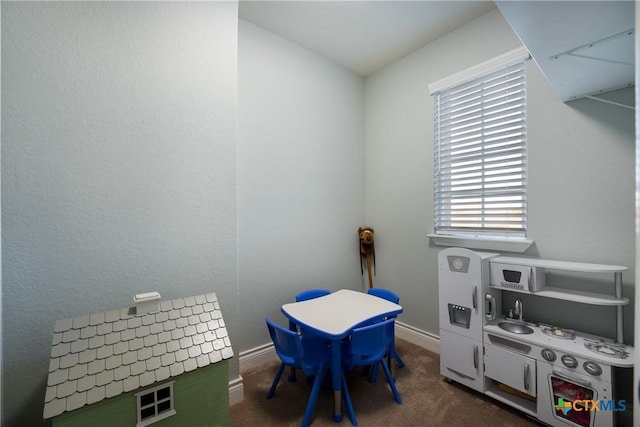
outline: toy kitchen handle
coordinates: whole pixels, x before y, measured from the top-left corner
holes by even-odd
[[[473,289],[472,298],[472,304],[474,309],[477,309],[477,285],[475,285]]]
[[[488,293],[485,296],[485,318],[490,321],[495,320],[496,316],[496,301],[494,296]]]
[[[592,386],[590,381],[584,379],[578,378],[576,378],[565,373],[559,371],[555,369],[552,370],[553,375],[557,376],[565,380],[573,382],[580,384],[584,386],[590,387]]]
[[[525,390],[529,390],[530,384],[529,377],[530,379],[530,368],[528,363],[524,363],[524,373],[523,371],[524,377],[524,388]]]
[[[478,345],[474,345],[474,349],[473,358],[474,367],[477,371],[478,368],[479,352],[479,350]]]

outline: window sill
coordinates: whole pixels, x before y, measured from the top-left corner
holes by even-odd
[[[176,414],[176,411],[173,409],[170,410],[162,413],[154,417],[144,421],[138,422],[135,427],[143,427],[147,426]]]
[[[471,249],[477,249],[523,253],[534,244],[534,240],[509,238],[495,238],[468,236],[458,236],[434,234],[427,235],[436,246],[448,246],[463,247]]]

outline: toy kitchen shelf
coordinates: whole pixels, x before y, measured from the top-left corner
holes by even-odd
[[[545,286],[535,291],[507,288],[492,283],[490,287],[507,291],[527,294],[587,304],[606,306],[615,306],[617,310],[616,323],[616,338],[618,342],[623,342],[623,319],[622,306],[629,303],[629,299],[623,297],[622,286],[622,272],[628,269],[624,266],[571,262],[549,260],[499,256],[490,260],[490,263],[524,266],[534,268],[591,273],[614,273],[614,294],[586,292],[578,290],[555,287]]]

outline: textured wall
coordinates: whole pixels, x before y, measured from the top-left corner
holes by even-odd
[[[240,291],[240,351],[270,342],[264,318],[269,315],[277,321],[284,319],[279,310],[283,303],[292,301],[296,293],[310,287],[361,289],[362,283],[359,265],[357,231],[364,217],[364,168],[363,79],[325,59],[282,38],[241,20],[239,28],[238,200]]]
[[[378,283],[387,282],[400,296],[405,310],[400,320],[424,331],[438,335],[438,292],[437,253],[443,248],[432,245],[424,235],[433,232],[433,107],[426,85],[517,47],[521,44],[498,10],[494,10],[411,54],[368,78],[366,82],[366,202],[367,222],[377,229],[377,259],[380,264],[393,267],[378,269]],[[565,104],[555,95],[533,60],[527,64],[528,79],[529,211],[529,237],[536,243],[524,256],[572,261],[622,265],[630,267],[624,278],[626,296],[633,296],[634,268],[634,162],[634,120],[633,111],[589,100],[575,101]],[[609,336],[615,331],[615,309],[526,298],[524,311],[530,320],[545,320]],[[600,291],[613,293],[612,277],[602,277],[599,284],[582,280],[572,281],[574,286],[600,286]],[[626,338],[631,342],[633,307],[625,307]],[[550,281],[559,284],[565,278],[551,277]],[[607,96],[626,97],[624,92]]]
[[[217,292],[233,344],[237,313],[236,165],[235,159],[237,76],[237,4],[233,2],[158,3],[154,2],[2,2],[2,125],[3,367],[3,425],[35,425],[40,424],[53,324],[58,319],[129,306],[133,294],[156,290],[168,299],[211,292]],[[231,375],[237,374],[237,358],[230,366]]]
[[[378,281],[389,283],[389,287],[398,293],[405,310],[399,320],[422,330],[438,335],[438,291],[437,252],[443,248],[432,246],[425,235],[433,231],[433,126],[432,101],[427,88],[428,84],[503,53],[518,46],[519,41],[497,11],[493,11],[427,45],[368,78],[366,83],[367,183],[367,222],[378,229],[377,259],[383,264],[391,267],[378,270]]]

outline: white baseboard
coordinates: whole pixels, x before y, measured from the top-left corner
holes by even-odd
[[[232,406],[244,400],[244,390],[243,379],[240,374],[236,379],[229,381],[229,406]]]
[[[276,355],[273,343],[270,343],[239,353],[239,365],[240,375],[235,379],[229,382],[229,405],[232,406],[240,402],[244,399],[244,390],[243,379],[241,374],[252,368],[257,367],[273,360],[277,360],[277,355]]]
[[[241,374],[252,368],[258,367],[268,362],[279,359],[275,351],[273,343],[268,343],[243,352],[239,353],[239,370]]]
[[[416,328],[403,323],[396,320],[396,325],[395,332],[396,336],[411,343],[419,346],[425,349],[439,354],[439,343],[440,341],[439,336]]]

